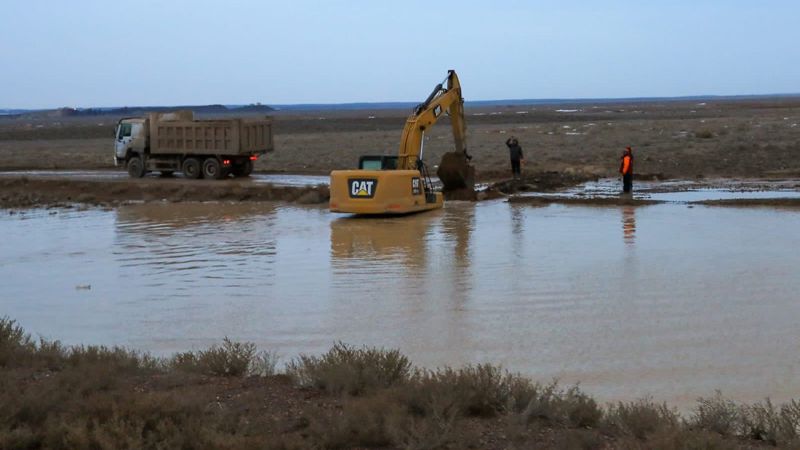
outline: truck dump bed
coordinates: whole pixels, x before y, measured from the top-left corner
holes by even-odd
[[[273,151],[272,119],[268,118],[205,120],[194,120],[191,111],[182,111],[177,113],[153,113],[149,114],[150,140],[150,153],[154,155],[159,154],[190,154],[227,155],[260,154]]]

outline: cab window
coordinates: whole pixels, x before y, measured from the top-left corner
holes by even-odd
[[[119,128],[118,137],[120,140],[124,137],[131,137],[132,125],[131,123],[122,123]]]

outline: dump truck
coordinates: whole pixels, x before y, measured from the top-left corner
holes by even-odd
[[[254,162],[262,155],[274,150],[272,120],[268,117],[195,120],[192,111],[179,111],[167,113],[150,113],[145,117],[120,119],[115,130],[115,166],[124,165],[130,177],[140,178],[151,171],[158,171],[166,177],[181,171],[186,178],[195,179],[201,178],[220,179],[228,176],[247,177],[252,171]]]

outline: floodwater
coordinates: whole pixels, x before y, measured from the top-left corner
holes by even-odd
[[[528,206],[495,201],[475,204],[450,201],[443,210],[408,217],[368,219],[334,215],[321,208],[302,208],[281,204],[186,203],[129,205],[110,210],[33,210],[0,216],[0,277],[3,281],[0,315],[15,317],[29,332],[69,343],[119,344],[160,354],[203,348],[227,336],[277,351],[286,360],[300,353],[322,353],[337,339],[350,343],[400,348],[418,365],[432,367],[491,361],[543,381],[580,382],[584,389],[603,400],[627,400],[649,395],[683,408],[718,388],[727,396],[743,401],[786,400],[800,392],[800,209],[728,208],[666,204],[638,207]]]
[[[55,178],[63,178],[83,180],[117,180],[130,178],[124,170],[17,170],[15,171],[0,171],[0,177],[22,177],[50,179]],[[236,181],[242,183],[271,184],[277,186],[296,186],[300,187],[322,185],[329,185],[329,175],[268,174],[262,173],[255,173],[247,178],[241,178]],[[147,174],[146,178],[160,178],[158,171]],[[183,178],[179,173],[173,177],[178,180]],[[221,183],[225,181],[214,180],[215,183]]]
[[[791,199],[800,198],[800,183],[796,180],[757,180],[710,179],[701,182],[681,180],[661,181],[636,181],[632,198],[644,200],[655,200],[660,202],[687,203],[718,200],[749,199]],[[554,193],[540,193],[534,192],[522,194],[527,197],[603,198],[619,197],[621,187],[621,180],[605,178],[580,184],[562,191]]]

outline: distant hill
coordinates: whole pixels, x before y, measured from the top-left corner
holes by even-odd
[[[229,106],[217,104],[217,105],[181,106],[144,106],[97,108],[63,108],[48,110],[4,110],[0,109],[0,115],[28,117],[34,118],[39,117],[85,117],[108,116],[141,116],[150,112],[171,112],[179,110],[192,110],[195,114],[210,115],[243,114],[267,114],[274,111],[272,107],[260,104]]]
[[[420,102],[356,102],[328,104],[317,103],[303,104],[277,104],[268,106],[259,103],[247,105],[229,105],[159,106],[108,107],[86,108],[65,108],[42,110],[8,109],[0,109],[0,116],[15,117],[75,117],[108,116],[140,116],[148,112],[168,112],[187,109],[201,115],[252,114],[267,114],[278,111],[289,112],[317,111],[379,110],[402,109],[412,109]],[[772,94],[768,95],[751,95],[719,96],[709,95],[674,97],[601,98],[547,99],[466,100],[465,105],[470,108],[533,105],[561,105],[672,102],[697,102],[720,101],[784,99],[800,98],[800,94]]]
[[[752,95],[718,96],[708,95],[676,97],[646,97],[624,98],[586,98],[564,99],[515,99],[493,100],[465,100],[465,106],[469,108],[532,105],[559,105],[592,104],[637,103],[695,101],[699,102],[710,101],[754,100],[784,98],[798,98],[800,94],[771,94],[769,95]],[[271,106],[277,111],[318,111],[341,110],[369,110],[392,109],[412,109],[420,102],[363,102],[361,103],[320,104],[275,104]]]

